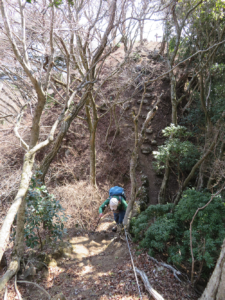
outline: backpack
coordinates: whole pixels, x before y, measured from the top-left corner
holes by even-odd
[[[122,196],[126,201],[125,193],[123,188],[118,186],[113,186],[115,187],[110,188],[109,193],[109,197],[112,198],[114,196]]]

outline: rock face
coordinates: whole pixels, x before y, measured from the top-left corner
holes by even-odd
[[[147,155],[151,153],[152,152],[152,148],[149,146],[145,146],[144,144],[141,148],[141,151],[142,153]]]

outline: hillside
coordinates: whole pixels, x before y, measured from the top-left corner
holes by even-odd
[[[137,45],[134,49],[132,54],[135,59],[121,72],[116,80],[106,82],[103,89],[104,97],[113,98],[116,92],[114,88],[125,82],[132,82],[122,96],[125,101],[116,107],[117,120],[119,125],[119,133],[116,134],[116,125],[114,120],[110,123],[110,113],[105,114],[99,121],[97,129],[96,142],[96,153],[97,159],[96,172],[98,191],[94,192],[88,185],[89,173],[89,134],[86,122],[80,119],[74,119],[56,157],[50,167],[45,182],[48,189],[60,202],[70,216],[66,224],[68,236],[64,238],[70,248],[66,253],[57,254],[46,244],[43,249],[45,254],[52,253],[47,274],[45,268],[39,268],[33,259],[29,258],[26,263],[28,270],[31,265],[37,268],[34,275],[30,278],[45,288],[52,296],[60,291],[69,299],[139,299],[136,283],[126,242],[121,240],[113,242],[114,235],[111,231],[113,219],[112,213],[108,211],[98,226],[95,233],[91,233],[97,224],[98,212],[98,206],[107,198],[109,186],[116,185],[123,186],[129,202],[130,186],[129,171],[131,155],[134,143],[134,135],[132,114],[139,109],[142,92],[135,93],[135,78],[141,74],[152,74],[156,77],[166,71],[166,64],[162,57],[155,55],[159,43],[150,42],[141,47]],[[142,177],[147,182],[146,186],[147,205],[158,203],[157,197],[163,176],[158,176],[152,168],[153,156],[151,152],[157,150],[158,146],[163,144],[162,130],[170,124],[170,89],[168,80],[163,79],[155,82],[147,87],[139,122],[139,131],[148,112],[152,107],[159,96],[163,94],[155,116],[149,126],[145,141],[139,154],[137,173],[138,188],[142,187]],[[7,122],[1,126],[1,158],[1,220],[3,219],[14,196],[18,185],[23,157],[23,151],[13,133],[13,127]],[[188,282],[179,282],[172,274],[170,270],[158,265],[149,259],[147,253],[135,254],[138,245],[131,243],[136,267],[145,270],[153,287],[166,299],[197,299],[194,292]],[[60,108],[57,103],[50,101],[42,118],[41,137],[45,137]],[[124,57],[124,50],[122,44],[106,61],[103,67],[101,82],[110,70],[116,66]],[[29,284],[20,288],[23,299],[40,299],[40,290]],[[106,111],[109,104],[105,99],[99,97],[96,101],[102,115]],[[36,154],[36,168],[47,152],[48,147]],[[28,113],[22,120],[22,128],[30,127],[30,117]],[[14,281],[9,283],[9,292],[8,299],[14,299],[16,293],[10,288]],[[150,299],[147,292],[142,284],[139,280],[144,299]],[[175,191],[176,185],[171,181],[168,192],[172,195]],[[10,246],[6,253],[8,259],[11,252]],[[27,257],[33,252],[27,248],[26,252]],[[27,278],[22,271],[21,279]],[[143,149],[150,153],[142,153]],[[84,117],[84,111],[79,116]]]

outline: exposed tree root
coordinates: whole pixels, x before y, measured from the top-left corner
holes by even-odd
[[[46,294],[49,299],[51,299],[51,295],[44,289],[39,285],[36,283],[28,281],[16,281],[19,283],[33,284],[34,285],[40,289]]]
[[[2,291],[5,287],[6,283],[18,272],[20,265],[20,259],[16,257],[15,258],[14,257],[10,263],[9,267],[5,274],[4,274],[0,280],[0,291]]]
[[[163,266],[168,269],[170,269],[173,273],[174,276],[180,283],[181,281],[178,277],[177,275],[181,275],[181,272],[177,270],[171,266],[165,263],[159,262],[157,260],[150,256],[148,256],[149,258],[158,264]]]

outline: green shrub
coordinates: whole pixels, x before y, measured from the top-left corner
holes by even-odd
[[[158,147],[158,151],[154,151],[153,153],[155,160],[153,164],[154,169],[158,172],[165,168],[166,162],[168,158],[170,164],[178,173],[186,171],[186,172],[190,171],[193,166],[199,158],[199,153],[195,145],[189,141],[185,140],[191,135],[184,126],[176,126],[172,124],[163,130],[163,135],[170,138],[163,145]]]
[[[134,236],[134,241],[139,241],[140,248],[148,249],[150,256],[157,252],[168,253],[168,262],[177,265],[184,263],[191,263],[190,240],[190,223],[197,209],[203,206],[209,201],[211,194],[196,191],[192,189],[184,192],[183,196],[178,205],[174,209],[173,204],[159,205],[151,205],[135,219],[132,220],[132,233]],[[221,197],[217,196],[204,210],[198,212],[193,223],[192,230],[192,240],[194,257],[196,262],[202,262],[206,269],[208,270],[214,266],[220,252],[220,247],[223,241],[225,234],[225,204]]]
[[[32,248],[40,242],[42,248],[42,242],[41,238],[40,231],[41,226],[48,234],[50,239],[58,240],[62,238],[63,233],[67,233],[63,223],[67,220],[67,218],[64,213],[64,210],[60,204],[55,198],[54,195],[48,193],[45,185],[38,186],[39,182],[35,177],[32,177],[30,187],[26,198],[25,227],[25,237],[26,245]]]

